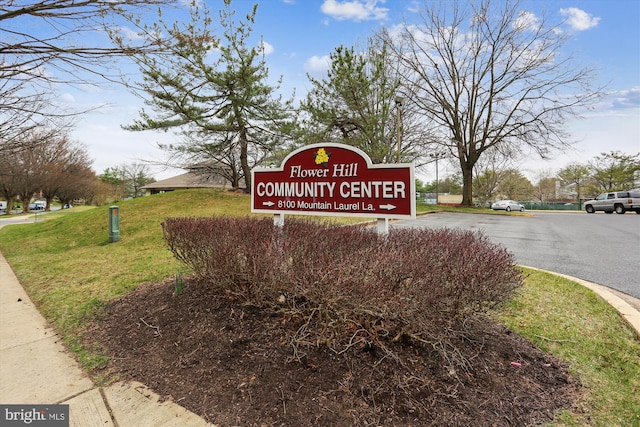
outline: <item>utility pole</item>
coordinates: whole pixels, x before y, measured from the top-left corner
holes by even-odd
[[[401,112],[404,101],[403,97],[398,96],[395,98],[396,112],[396,128],[397,136],[396,134],[397,142],[397,163],[400,163],[401,155],[401,142],[402,134],[401,130],[402,126]]]
[[[429,156],[434,159],[435,159],[436,173],[436,205],[440,204],[439,203],[439,186],[438,165],[438,160],[445,157],[446,153],[442,152],[437,152],[435,153],[430,153]]]

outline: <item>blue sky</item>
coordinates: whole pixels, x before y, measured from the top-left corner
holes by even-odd
[[[534,0],[522,2],[522,8],[538,16],[544,11],[553,21],[567,20],[561,29],[573,34],[565,49],[576,57],[579,65],[589,64],[598,69],[599,84],[606,84],[607,97],[585,114],[585,119],[568,121],[567,126],[574,139],[581,141],[569,153],[559,153],[551,162],[530,158],[519,163],[521,170],[533,181],[543,171],[554,172],[572,162],[586,162],[602,152],[618,150],[631,155],[640,152],[640,0]],[[409,23],[416,18],[416,9],[425,4],[423,0],[264,0],[259,2],[254,32],[257,44],[261,37],[265,44],[266,61],[273,79],[283,78],[282,90],[287,96],[295,89],[297,98],[303,97],[309,86],[307,73],[320,78],[328,65],[327,56],[339,45],[364,45],[367,37],[382,26],[392,28],[406,19]],[[162,159],[164,154],[155,147],[156,141],[169,142],[173,136],[151,132],[126,132],[119,126],[130,122],[137,117],[143,102],[116,85],[90,89],[62,88],[60,102],[79,107],[101,104],[110,104],[80,119],[73,134],[75,138],[86,143],[93,158],[96,172],[101,173],[107,167],[139,160]],[[256,0],[235,0],[231,3],[241,16],[250,11]],[[428,181],[435,179],[433,167],[428,166],[417,172],[421,179]],[[159,179],[174,175],[178,171],[154,169],[154,175]],[[209,7],[216,11],[223,2],[207,0]]]

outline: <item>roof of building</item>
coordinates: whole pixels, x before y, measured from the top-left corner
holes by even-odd
[[[170,190],[196,188],[226,188],[230,183],[219,175],[205,175],[188,172],[177,176],[162,180],[143,186],[142,189],[149,190]]]

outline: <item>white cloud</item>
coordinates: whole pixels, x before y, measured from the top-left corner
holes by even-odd
[[[65,93],[61,95],[58,100],[63,103],[68,104],[74,104],[76,103],[76,99],[75,98],[72,94],[68,93]]]
[[[330,58],[328,54],[323,56],[313,56],[307,60],[304,66],[304,70],[308,73],[314,75],[320,75],[329,69],[330,65]]]
[[[321,7],[321,11],[325,14],[330,16],[338,20],[353,20],[357,22],[365,20],[379,20],[386,19],[389,9],[378,6],[378,3],[383,4],[387,0],[353,0],[349,1],[325,0]]]
[[[566,17],[566,21],[574,31],[583,31],[597,26],[601,18],[593,16],[578,8],[570,7],[572,8],[564,8],[559,11],[562,16]]]
[[[119,31],[123,38],[129,40],[139,40],[143,38],[140,34],[133,30],[129,28],[125,27],[121,27],[120,26]]]
[[[266,56],[274,52],[274,47],[270,44],[263,40],[259,43],[258,50],[258,51],[263,53]]]
[[[640,108],[640,87],[636,87],[629,90],[623,90],[615,92],[610,95],[612,99],[612,107],[615,109],[621,109],[632,108],[636,109]]]
[[[514,28],[521,30],[536,30],[539,26],[539,19],[533,12],[523,11],[519,13],[517,18],[513,24]]]
[[[410,5],[407,7],[407,11],[411,13],[419,13],[421,9],[420,10],[420,5],[418,1],[412,1]]]

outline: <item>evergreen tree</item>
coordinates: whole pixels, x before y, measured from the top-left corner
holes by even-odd
[[[423,126],[413,120],[414,115],[407,109],[403,98],[400,93],[400,80],[392,65],[385,45],[370,40],[368,46],[363,52],[359,52],[353,47],[338,46],[330,56],[331,65],[326,77],[320,80],[309,76],[312,87],[300,108],[308,114],[309,119],[306,124],[308,142],[334,141],[358,147],[369,155],[374,163],[386,163],[400,161],[414,161],[426,154],[424,148],[420,148],[429,133],[424,130]]]
[[[283,132],[288,123],[292,100],[284,101],[276,93],[279,87],[268,85],[268,71],[261,46],[251,48],[248,44],[257,11],[257,4],[244,20],[237,22],[229,0],[224,0],[224,8],[220,12],[220,23],[224,33],[219,38],[211,31],[212,21],[206,8],[195,4],[191,9],[191,23],[182,29],[177,23],[169,27],[162,20],[150,27],[142,28],[148,38],[168,31],[171,44],[166,46],[167,55],[133,55],[133,57],[145,77],[138,90],[155,114],[140,111],[140,118],[125,128],[133,131],[176,129],[183,135],[179,143],[160,146],[169,153],[174,166],[185,166],[185,163],[208,162],[210,169],[223,174],[236,189],[245,181],[246,191],[250,190],[251,168],[265,158],[283,139]]]

